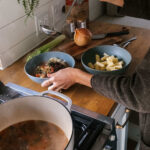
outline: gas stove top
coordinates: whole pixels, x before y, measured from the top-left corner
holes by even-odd
[[[75,132],[75,141],[74,150],[116,150],[116,134],[114,124],[114,120],[109,117],[104,116],[88,110],[82,108],[75,105],[72,105],[71,110],[71,114],[73,121]],[[0,81],[0,103],[3,103],[14,98],[30,95],[37,95],[40,93],[20,86],[12,83],[8,83],[5,87]],[[51,97],[51,98],[64,104],[65,105],[66,103],[58,99]]]

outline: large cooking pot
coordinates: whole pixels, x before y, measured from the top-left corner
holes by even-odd
[[[16,98],[0,105],[0,131],[16,123],[29,120],[41,120],[50,122],[56,125],[63,130],[69,142],[66,148],[66,150],[73,150],[74,142],[74,135],[72,117],[71,119],[70,111],[72,103],[71,99],[63,94],[58,92],[50,91],[51,90],[40,93],[40,95],[30,96],[23,96],[25,97]],[[58,96],[62,98],[67,101],[67,105],[65,106],[51,98],[43,95],[48,94],[49,93]]]

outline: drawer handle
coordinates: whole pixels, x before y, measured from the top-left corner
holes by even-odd
[[[124,128],[129,120],[130,115],[130,111],[127,107],[125,110],[125,113],[128,113],[128,117],[124,123],[122,124],[124,125],[120,125],[119,123],[116,124],[116,128],[119,129],[120,129]]]

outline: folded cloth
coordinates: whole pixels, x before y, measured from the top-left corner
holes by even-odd
[[[124,0],[101,0],[99,1],[111,3],[118,6],[123,7],[124,4]]]

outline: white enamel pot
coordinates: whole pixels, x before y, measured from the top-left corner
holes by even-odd
[[[40,95],[32,96],[23,96],[25,97],[16,98],[0,105],[0,131],[16,123],[29,120],[41,120],[50,122],[56,125],[63,130],[69,142],[66,148],[66,150],[73,150],[74,143],[74,139],[73,122],[70,113],[72,102],[70,98],[61,93],[52,91],[44,91],[46,92],[42,92]],[[45,97],[44,95],[49,93],[58,96],[62,98],[67,101],[67,105],[65,106],[49,97]]]

